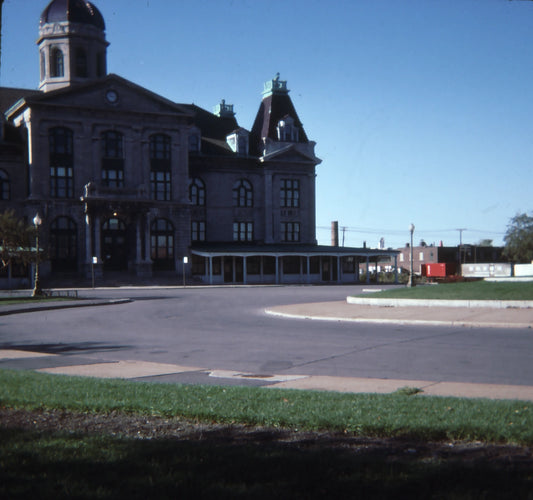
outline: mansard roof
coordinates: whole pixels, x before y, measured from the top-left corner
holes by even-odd
[[[202,138],[201,143],[201,150],[203,154],[224,155],[235,155],[227,143],[226,139],[231,133],[240,128],[234,115],[228,116],[219,116],[208,111],[194,104],[182,104],[183,107],[188,110],[194,115],[193,120],[196,127],[200,129]]]
[[[278,74],[275,79],[265,84],[265,90],[263,99],[259,107],[251,132],[250,148],[253,149],[255,154],[259,154],[265,138],[278,141],[277,128],[279,121],[289,116],[294,120],[294,124],[299,130],[298,142],[303,143],[309,142],[300,120],[289,95],[289,91],[286,86],[286,81],[280,81]]]
[[[194,123],[202,131],[202,136],[225,141],[227,136],[237,129],[239,128],[239,126],[235,116],[226,116],[220,117],[194,104],[183,104],[182,106],[191,111],[194,115]]]

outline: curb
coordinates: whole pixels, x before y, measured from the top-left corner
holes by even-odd
[[[18,307],[14,306],[10,309],[8,305],[4,310],[0,305],[0,316],[5,316],[15,314],[27,313],[44,311],[76,308],[85,307],[91,307],[124,304],[134,302],[130,299],[119,299],[97,300],[98,301],[80,299],[79,301],[63,303],[59,302],[53,304],[33,305],[27,305],[29,306],[22,305]]]
[[[531,325],[527,323],[501,323],[479,322],[473,322],[458,320],[451,320],[447,321],[443,320],[395,319],[365,318],[356,318],[314,315],[308,314],[294,314],[265,309],[264,311],[267,315],[290,319],[300,319],[321,321],[376,324],[395,325],[433,326],[463,327],[478,328],[503,328],[507,329],[511,328],[526,329],[530,329]]]
[[[377,298],[355,297],[348,296],[346,300],[348,304],[362,305],[384,307],[430,307],[481,308],[504,309],[511,308],[528,309],[533,308],[533,301],[523,300],[511,300],[507,301],[503,300],[448,300],[404,299]]]

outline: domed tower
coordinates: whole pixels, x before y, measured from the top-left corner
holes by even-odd
[[[45,92],[79,83],[90,81],[105,76],[107,72],[107,49],[108,43],[105,38],[105,24],[102,14],[91,2],[83,0],[52,0],[42,13],[40,19],[38,46],[40,53],[40,82],[39,89]]]

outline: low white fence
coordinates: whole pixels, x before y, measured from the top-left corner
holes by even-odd
[[[515,264],[514,267],[514,276],[516,277],[520,277],[533,276],[533,262],[530,264]]]

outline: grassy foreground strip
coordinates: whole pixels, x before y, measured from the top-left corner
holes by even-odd
[[[533,300],[533,282],[520,282],[516,283],[508,282],[495,282],[477,281],[475,282],[446,283],[435,285],[421,285],[411,288],[397,288],[372,294],[371,298],[391,298],[414,299],[451,300]],[[357,295],[368,297],[368,294]]]
[[[343,432],[359,436],[386,437],[405,437],[428,440],[464,440],[502,443],[533,444],[533,404],[528,402],[477,400],[418,396],[409,396],[410,390],[390,395],[364,395],[257,388],[157,384],[49,375],[26,371],[0,370],[0,406],[5,408],[54,409],[94,413],[124,412],[124,413],[193,419],[203,422],[215,422],[223,424],[245,424],[308,431],[314,430]]]
[[[519,447],[500,443],[533,443],[533,404],[521,402],[493,402],[417,396],[412,389],[386,396],[356,395],[251,388],[166,385],[46,375],[29,372],[0,371],[0,497],[12,500],[89,498],[108,499],[255,499],[363,499],[406,498],[473,499],[530,498],[533,487],[533,458],[527,444]],[[480,440],[484,442],[449,442],[457,439]],[[447,438],[443,443],[424,440]],[[304,432],[320,429],[319,433]]]

